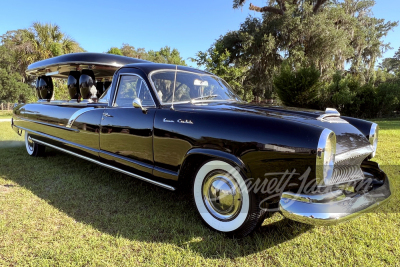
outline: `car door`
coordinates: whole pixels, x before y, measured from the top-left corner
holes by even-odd
[[[150,92],[147,84],[138,71],[133,70],[121,70],[118,76],[118,81],[115,90],[114,96],[110,101],[110,105],[104,111],[101,122],[100,141],[100,156],[103,162],[133,173],[140,175],[148,176],[152,174],[154,164],[153,157],[153,123],[156,110],[156,106]],[[140,99],[144,110],[133,107],[133,102],[136,98]]]

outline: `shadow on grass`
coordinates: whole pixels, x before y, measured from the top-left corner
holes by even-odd
[[[126,238],[133,241],[148,242],[154,242],[162,244],[172,244],[183,249],[188,249],[206,258],[234,258],[249,255],[269,248],[292,239],[311,229],[313,227],[284,219],[276,221],[279,216],[268,220],[272,222],[264,225],[250,236],[240,240],[228,238],[224,235],[210,230],[203,225],[192,204],[190,197],[175,193],[118,173],[69,155],[47,148],[46,158],[32,158],[27,155],[24,147],[6,148],[2,147],[0,151],[2,162],[0,166],[0,175],[26,188],[42,199],[46,200],[52,206],[66,214],[78,222],[89,225],[102,232],[113,236]]]

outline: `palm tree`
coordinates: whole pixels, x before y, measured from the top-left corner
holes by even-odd
[[[5,35],[1,36],[2,42],[6,47],[9,50],[13,52],[14,62],[16,63],[15,70],[21,74],[26,81],[26,76],[25,71],[28,65],[34,62],[61,55],[76,52],[82,52],[84,51],[77,42],[61,31],[59,26],[55,24],[35,22],[30,28],[7,32]]]
[[[41,60],[60,55],[65,54],[76,52],[82,52],[83,50],[78,43],[68,36],[60,31],[60,27],[55,24],[47,23],[43,24],[39,22],[35,22],[30,29],[27,30],[27,40],[32,43],[35,48],[36,52],[37,60]]]

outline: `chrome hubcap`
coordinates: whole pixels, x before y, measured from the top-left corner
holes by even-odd
[[[29,135],[28,138],[28,146],[31,151],[33,151],[34,142],[33,141]]]
[[[203,200],[205,205],[210,213],[216,218],[223,221],[230,220],[234,219],[238,214],[240,210],[242,203],[242,195],[239,187],[235,179],[228,173],[219,169],[208,174],[204,180],[202,188]]]

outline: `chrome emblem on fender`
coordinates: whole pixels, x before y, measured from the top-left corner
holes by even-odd
[[[164,117],[163,122],[174,123],[174,121],[172,120],[168,120],[165,118]]]
[[[190,120],[184,120],[178,119],[177,122],[179,123],[192,124],[194,123]]]

